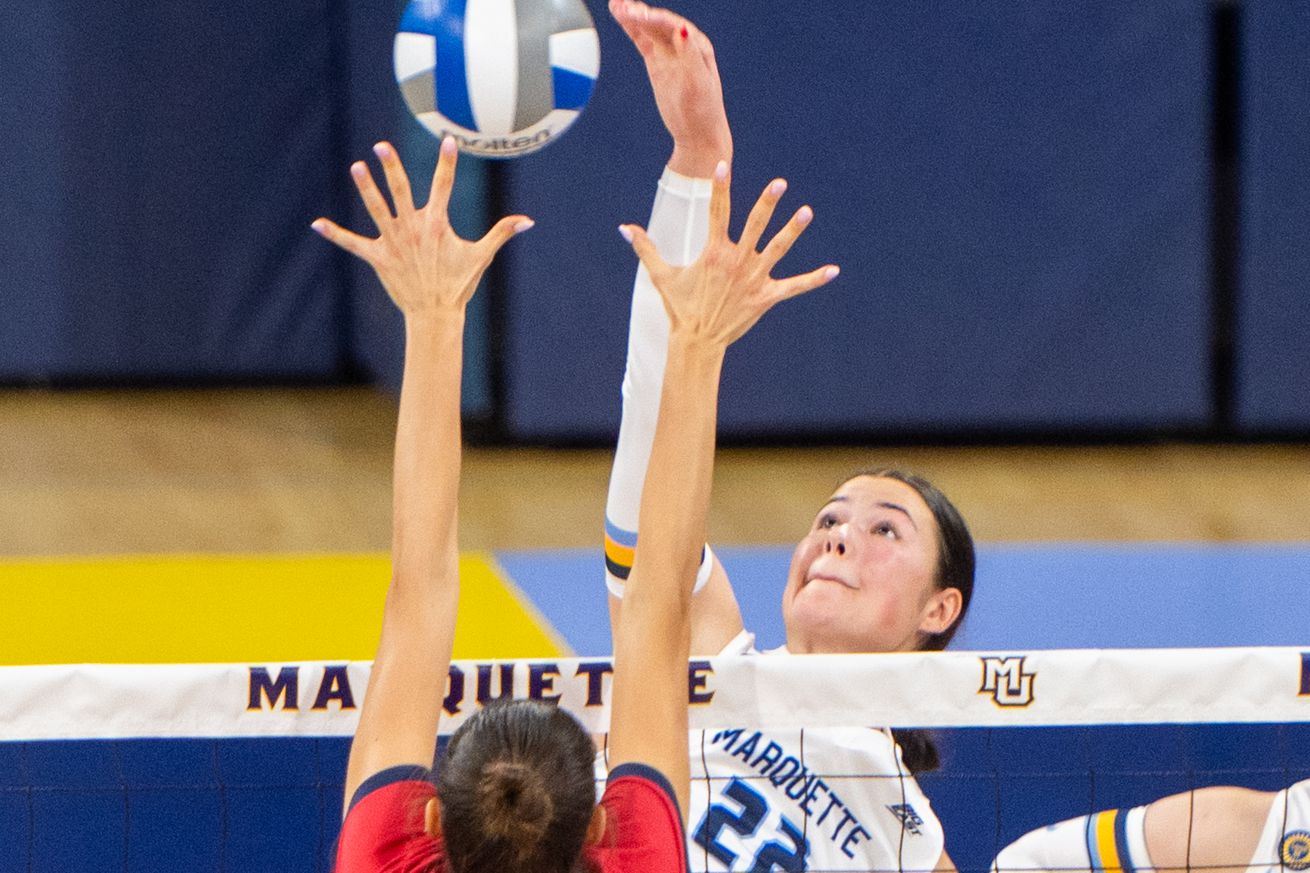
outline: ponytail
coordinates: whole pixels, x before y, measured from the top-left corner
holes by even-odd
[[[503,760],[491,762],[483,771],[482,783],[477,792],[478,814],[483,830],[488,837],[504,840],[523,854],[541,841],[551,821],[554,804],[540,774],[529,765],[519,761]]]
[[[452,873],[568,873],[575,868],[597,800],[593,769],[594,747],[590,737],[572,716],[555,706],[535,701],[502,700],[492,703],[472,716],[453,736],[438,767],[437,787],[442,811],[442,831]]]

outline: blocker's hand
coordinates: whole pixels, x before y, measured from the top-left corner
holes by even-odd
[[[395,147],[383,141],[373,148],[381,163],[395,211],[387,204],[368,167],[362,160],[351,165],[351,174],[362,201],[381,235],[374,240],[345,229],[325,217],[315,220],[310,227],[329,241],[366,261],[375,271],[388,294],[407,317],[431,313],[462,312],[496,253],[512,236],[534,225],[524,214],[503,217],[479,241],[467,241],[457,235],[448,222],[448,204],[454,180],[458,149],[453,138],[443,140],[427,205],[415,208],[408,178]]]
[[[661,118],[674,141],[674,153],[669,163],[672,169],[685,175],[702,178],[709,175],[718,161],[732,159],[732,138],[724,107],[722,88],[713,46],[709,38],[690,21],[668,10],[632,0],[610,0],[609,8],[612,15],[632,41],[644,60]]]
[[[738,243],[729,238],[730,187],[727,163],[720,162],[714,172],[707,243],[698,260],[685,267],[671,267],[664,261],[643,229],[635,225],[622,225],[619,231],[629,240],[660,294],[670,321],[671,335],[681,333],[725,348],[745,333],[776,303],[822,286],[837,276],[839,269],[834,264],[784,279],[775,279],[769,274],[813,219],[813,214],[809,206],[802,206],[760,252],[757,246],[786,188],[786,181],[777,178],[767,186],[751,211]]]

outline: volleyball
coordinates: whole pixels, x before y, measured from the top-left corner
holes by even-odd
[[[515,157],[537,151],[555,140],[576,121],[589,100],[600,69],[599,37],[583,0],[410,0],[402,15],[394,43],[394,74],[410,111],[440,140],[453,135],[463,152],[486,157]]]

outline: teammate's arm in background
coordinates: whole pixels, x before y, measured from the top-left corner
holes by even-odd
[[[1144,820],[1145,842],[1153,865],[1157,871],[1178,870],[1203,870],[1209,873],[1245,873],[1259,842],[1276,793],[1231,786],[1212,786],[1162,798],[1148,805]],[[1278,863],[1276,856],[1262,860],[1261,865]]]
[[[693,263],[699,254],[707,236],[712,172],[719,161],[731,161],[733,148],[712,43],[693,23],[669,11],[626,0],[610,0],[610,11],[642,55],[660,114],[673,140],[673,151],[660,184],[648,227],[649,237],[664,262],[676,266]],[[620,597],[637,538],[639,511],[659,406],[669,335],[669,321],[645,265],[638,270],[634,287],[627,362],[623,385],[623,412],[606,507],[606,571],[612,626],[616,628],[622,601]],[[696,654],[716,654],[743,629],[739,607],[721,564],[707,548],[695,573],[699,585],[693,604],[691,651]]]
[[[478,242],[463,241],[451,228],[446,214],[458,156],[453,138],[443,142],[427,206],[416,210],[406,174],[394,148],[384,142],[376,147],[395,209],[393,214],[363,161],[351,166],[352,177],[380,236],[369,240],[322,218],[312,225],[326,239],[368,262],[405,318],[405,360],[396,437],[393,479],[392,577],[386,598],[381,636],[350,753],[345,786],[346,804],[365,778],[397,765],[430,766],[434,755],[439,714],[452,652],[458,597],[457,497],[461,462],[460,385],[465,307],[495,254],[512,235],[532,225],[525,216],[506,216]]]
[[[993,873],[1048,873],[1088,868],[1089,859],[1100,853],[1101,823],[1113,822],[1113,841],[1123,869],[1148,869],[1162,873],[1194,870],[1209,873],[1245,873],[1249,869],[1277,866],[1278,845],[1260,846],[1260,841],[1273,808],[1279,794],[1232,786],[1211,786],[1160,798],[1141,808],[1100,812],[1032,830],[1003,848],[992,864]],[[1257,851],[1269,857],[1254,858]],[[1139,846],[1146,849],[1142,857]]]
[[[668,352],[657,425],[640,507],[646,522],[615,630],[613,698],[609,747],[609,766],[638,761],[662,771],[673,783],[682,811],[688,810],[689,777],[686,667],[690,642],[691,583],[704,544],[712,475],[719,376],[726,347],[748,330],[774,304],[827,283],[838,273],[831,265],[794,278],[775,280],[768,274],[808,224],[813,213],[803,206],[760,253],[755,248],[786,186],[778,179],[759,197],[737,244],[728,238],[729,200],[727,164],[720,163],[714,174],[707,247],[689,267],[667,266],[646,233],[633,225],[623,227],[660,294],[670,325]]]

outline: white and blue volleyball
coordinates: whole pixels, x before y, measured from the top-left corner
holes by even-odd
[[[490,157],[512,157],[531,153],[551,143],[577,119],[590,98],[599,70],[600,57],[598,33],[583,0],[411,0],[403,13],[394,44],[394,74],[410,110],[436,137],[454,136],[463,152]]]

